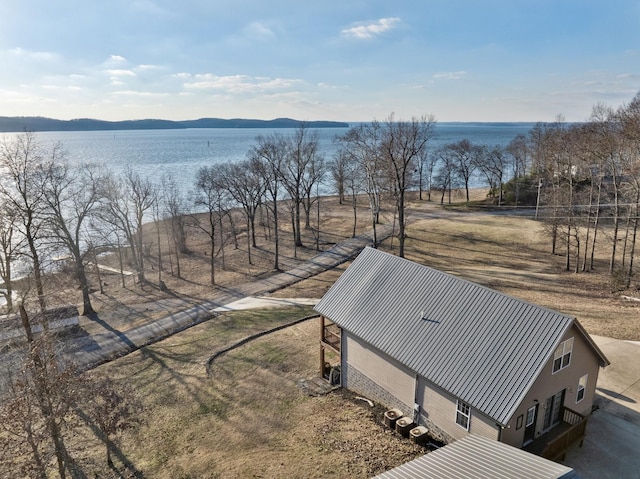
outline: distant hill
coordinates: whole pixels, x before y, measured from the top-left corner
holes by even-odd
[[[108,130],[139,130],[162,129],[211,128],[295,128],[303,124],[310,128],[344,128],[349,127],[349,123],[330,121],[302,121],[286,118],[280,118],[271,120],[203,118],[195,120],[177,121],[154,119],[119,121],[107,121],[91,119],[60,120],[42,117],[0,117],[0,132],[41,131],[85,131]]]

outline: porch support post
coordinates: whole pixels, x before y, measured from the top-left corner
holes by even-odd
[[[319,321],[320,329],[320,341],[319,369],[321,377],[324,377],[325,349],[324,345],[323,343],[324,339],[325,319],[323,315],[320,315]]]

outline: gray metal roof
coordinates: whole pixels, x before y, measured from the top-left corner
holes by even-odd
[[[565,333],[574,322],[574,318],[509,296],[449,274],[367,247],[347,269],[316,306],[315,310],[349,332],[367,342],[504,426],[508,421],[554,351]]]
[[[578,479],[578,475],[570,468],[497,441],[472,434],[441,448],[379,475],[373,479],[478,479],[482,478],[491,479]]]

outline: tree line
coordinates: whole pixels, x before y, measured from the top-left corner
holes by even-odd
[[[561,116],[553,124],[537,124],[522,143],[521,153],[527,167],[526,172],[514,186],[536,191],[536,215],[545,222],[552,252],[565,255],[565,270],[577,272],[588,272],[595,268],[595,252],[598,247],[608,250],[608,270],[617,289],[626,289],[630,287],[635,276],[634,268],[640,199],[640,92],[630,102],[615,109],[603,104],[594,105],[588,122],[576,124],[566,124]]]

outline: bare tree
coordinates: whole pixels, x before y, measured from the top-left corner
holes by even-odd
[[[0,211],[4,211],[0,218],[0,279],[3,285],[3,289],[0,292],[4,296],[6,304],[6,314],[11,313],[13,309],[13,296],[14,292],[13,285],[13,267],[14,263],[18,258],[23,245],[20,239],[15,238],[17,231],[16,223],[17,219],[10,208],[5,208],[6,198],[0,197]]]
[[[83,315],[90,315],[95,313],[91,303],[89,284],[85,269],[85,256],[90,250],[91,239],[86,236],[86,228],[98,206],[103,196],[101,189],[102,180],[99,171],[95,165],[80,165],[72,167],[60,156],[47,164],[45,170],[44,197],[47,207],[44,212],[45,221],[48,229],[57,243],[67,250],[73,260],[75,273],[82,293],[83,303]]]
[[[145,215],[153,206],[157,199],[157,193],[153,184],[147,179],[143,179],[131,169],[127,169],[122,177],[118,178],[108,176],[104,178],[106,200],[99,213],[100,219],[108,223],[121,232],[126,239],[132,254],[139,284],[143,285],[145,281],[143,238],[142,231]]]
[[[176,259],[176,276],[181,279],[180,255],[189,253],[186,243],[185,220],[187,213],[186,201],[175,180],[171,175],[164,175],[161,179],[161,188],[162,192],[160,197],[164,210],[165,220],[168,222],[171,241],[173,245],[174,254]],[[161,227],[158,223],[157,228]]]
[[[405,215],[406,199],[406,193],[412,185],[413,174],[420,157],[428,142],[432,138],[435,121],[433,115],[418,118],[414,117],[409,121],[396,121],[392,113],[387,119],[383,128],[381,147],[381,152],[390,180],[391,190],[396,202],[396,210],[398,215],[399,235],[399,256],[404,258],[404,248],[406,233],[406,219]]]
[[[365,181],[363,186],[369,200],[373,237],[373,248],[377,247],[377,231],[376,226],[379,222],[380,202],[383,179],[383,173],[381,152],[382,128],[379,122],[374,121],[367,124],[363,124],[353,127],[337,139],[342,146],[343,154],[347,155],[350,161],[354,161],[363,173]]]
[[[279,271],[279,212],[278,203],[280,198],[281,188],[281,172],[287,157],[289,145],[287,141],[280,135],[275,134],[267,137],[258,136],[256,139],[257,144],[253,146],[249,154],[252,166],[264,179],[264,193],[267,198],[266,205],[273,216],[274,230],[274,269]]]
[[[513,177],[515,184],[514,198],[515,206],[518,206],[520,198],[520,187],[522,182],[521,179],[522,178],[529,173],[530,156],[528,140],[525,135],[519,134],[506,146],[506,153],[512,157]]]
[[[310,133],[303,123],[288,141],[289,145],[288,152],[279,172],[282,183],[288,193],[292,203],[292,222],[294,237],[294,245],[298,247],[302,246],[301,233],[301,207],[311,190],[309,185],[314,185],[308,178],[313,178],[318,170],[316,166],[319,162],[318,139],[317,133]]]
[[[255,220],[265,189],[265,182],[250,160],[237,163],[228,163],[217,166],[221,172],[224,187],[232,198],[241,206],[245,216],[247,228],[247,251],[249,264],[252,264],[251,253],[251,247],[256,248],[255,224]]]
[[[41,259],[38,246],[41,238],[42,210],[44,206],[43,169],[45,152],[38,143],[34,134],[30,132],[25,132],[17,136],[13,142],[5,139],[0,143],[0,168],[3,172],[4,181],[0,181],[0,193],[6,200],[5,207],[15,219],[20,233],[26,241],[28,253],[33,266],[33,272],[37,295],[41,310],[45,310],[46,306],[42,275]],[[60,146],[54,146],[51,153],[55,157]]]
[[[480,170],[485,177],[489,186],[491,195],[494,199],[497,193],[498,205],[501,205],[503,200],[503,185],[506,172],[509,166],[509,160],[505,150],[499,145],[495,145],[494,147],[485,149],[481,155],[477,155],[475,160],[477,169]]]
[[[220,229],[222,229],[222,217],[225,213],[228,194],[223,186],[223,179],[218,168],[214,166],[202,167],[197,171],[196,178],[196,187],[199,193],[195,199],[196,205],[206,208],[208,222],[206,227],[201,227],[208,235],[210,242],[210,252],[209,256],[210,264],[210,281],[213,286],[215,282],[216,230],[216,225],[220,224]],[[221,250],[223,247],[223,243],[221,239]],[[220,234],[222,238],[222,230]]]
[[[450,157],[452,161],[453,170],[460,180],[461,180],[466,192],[466,202],[469,203],[469,189],[470,181],[477,167],[476,165],[482,161],[480,159],[484,153],[484,148],[480,145],[476,145],[465,139],[464,139],[457,142],[448,144],[445,147],[449,152]]]
[[[0,426],[3,430],[0,439],[3,450],[22,451],[10,459],[25,472],[40,478],[47,477],[47,468],[50,458],[54,457],[59,477],[65,479],[70,469],[70,461],[64,435],[72,410],[73,400],[77,393],[79,385],[76,369],[71,365],[60,361],[51,334],[46,327],[46,323],[41,314],[39,322],[45,331],[37,336],[33,333],[32,324],[37,323],[36,318],[29,318],[22,304],[19,309],[23,327],[25,332],[27,350],[21,366],[11,379],[9,393],[4,397],[0,407]]]
[[[438,158],[438,169],[434,178],[434,186],[441,191],[440,205],[443,205],[445,197],[448,192],[448,203],[451,203],[451,191],[456,185],[456,181],[457,179],[453,169],[455,169],[453,156],[450,150],[446,147],[442,147],[437,150],[436,154]]]
[[[120,434],[126,431],[136,429],[142,422],[143,404],[132,388],[123,384],[119,384],[107,377],[87,377],[86,379],[92,386],[91,390],[84,390],[84,397],[78,410],[89,426],[96,428],[105,447],[107,464],[113,468],[114,466],[111,453],[115,442]]]

